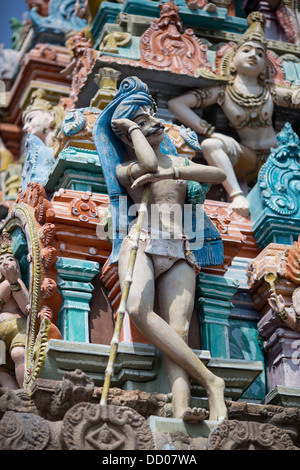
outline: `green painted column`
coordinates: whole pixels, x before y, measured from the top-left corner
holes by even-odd
[[[196,308],[199,316],[202,344],[202,349],[210,351],[212,357],[217,357],[230,358],[229,335],[229,318],[233,305],[231,301],[239,286],[238,281],[232,279],[210,274],[200,273],[197,278],[197,295]]]
[[[95,262],[68,258],[59,258],[56,264],[58,275],[58,284],[62,297],[62,305],[59,314],[58,326],[63,336],[63,340],[89,343],[89,325],[90,303],[94,287],[91,283],[94,277],[99,271],[99,264]]]

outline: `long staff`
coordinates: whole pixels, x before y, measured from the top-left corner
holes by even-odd
[[[106,405],[112,375],[113,375],[114,366],[118,349],[120,335],[126,310],[126,306],[132,282],[133,274],[139,242],[141,230],[143,224],[144,216],[147,211],[147,207],[151,188],[151,183],[145,185],[137,220],[134,242],[131,248],[126,277],[124,282],[120,304],[117,312],[114,333],[111,342],[110,354],[105,373],[105,377],[102,394],[100,402],[100,405]]]

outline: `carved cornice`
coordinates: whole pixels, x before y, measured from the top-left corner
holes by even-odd
[[[67,48],[60,46],[45,44],[37,44],[32,50],[25,55],[19,72],[16,80],[11,90],[8,106],[9,113],[13,122],[18,125],[22,125],[22,114],[21,103],[26,106],[26,94],[29,95],[28,89],[33,88],[43,87],[50,92],[48,98],[58,104],[60,95],[65,95],[69,89],[71,83],[70,79],[62,76],[60,72],[70,63],[70,57]],[[27,96],[27,101],[31,97]]]

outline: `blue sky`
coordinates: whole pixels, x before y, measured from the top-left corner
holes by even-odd
[[[26,0],[0,0],[0,44],[3,43],[5,44],[5,48],[9,48],[11,43],[10,39],[12,34],[9,22],[9,18],[14,17],[18,18],[18,19],[22,20],[22,16],[23,12],[28,12],[28,6]]]

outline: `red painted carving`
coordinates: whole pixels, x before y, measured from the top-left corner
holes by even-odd
[[[86,39],[84,30],[77,33],[72,36],[69,41],[69,45],[73,58],[71,63],[66,69],[61,72],[63,76],[72,76],[72,83],[70,97],[72,104],[76,103],[78,94],[85,82],[88,74],[92,68],[99,53],[93,48],[91,40]]]
[[[298,44],[299,40],[299,33],[297,21],[294,11],[289,7],[282,2],[282,3],[276,11],[276,16],[279,22],[283,29],[286,36],[288,42],[295,44]]]
[[[293,247],[289,248],[287,251],[286,270],[285,274],[287,279],[294,283],[295,285],[299,285],[300,283],[300,235],[297,242],[294,242]]]
[[[49,6],[50,0],[26,0],[28,4],[29,8],[29,9],[36,8],[38,14],[44,17],[48,16],[49,10]]]
[[[207,62],[206,58],[207,46],[203,44],[195,35],[191,27],[181,34],[182,24],[179,15],[179,7],[171,0],[159,6],[161,10],[160,18],[155,20],[151,27],[147,29],[141,38],[140,43],[140,61],[141,65],[150,65],[156,69],[168,70],[174,73],[186,74],[194,76],[199,67],[211,69],[211,65]]]

